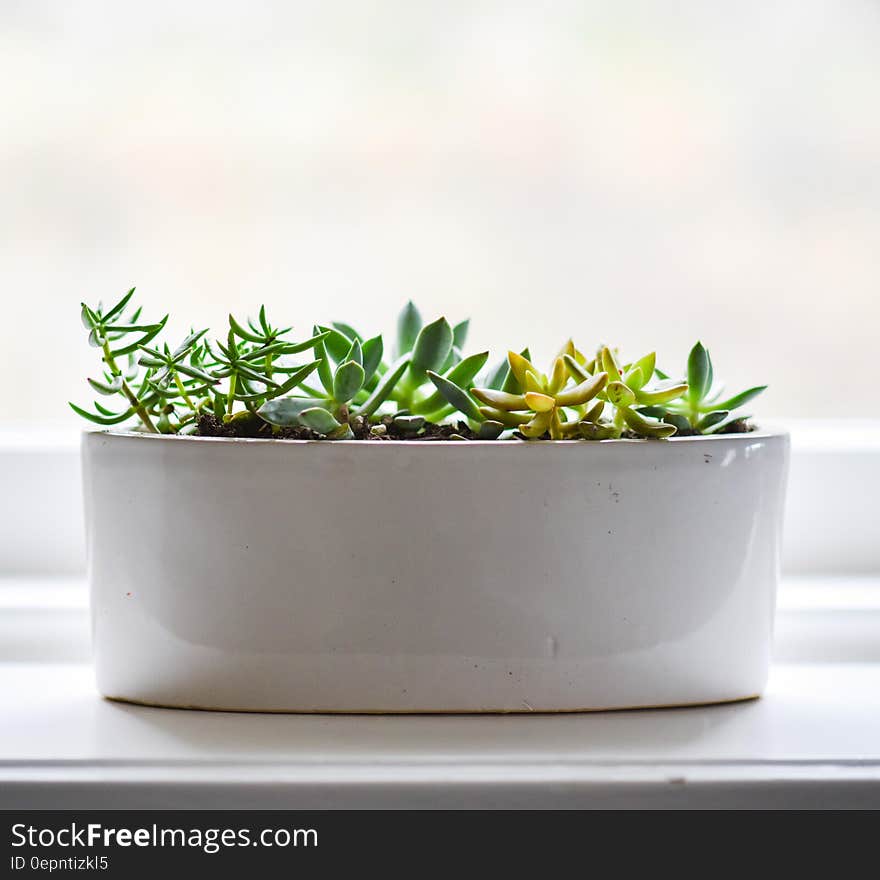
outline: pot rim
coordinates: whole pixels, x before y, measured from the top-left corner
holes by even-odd
[[[332,446],[405,447],[458,447],[474,445],[510,448],[520,447],[565,446],[603,447],[627,445],[631,446],[649,444],[657,448],[669,443],[676,444],[711,443],[720,441],[743,442],[773,438],[789,438],[789,430],[771,423],[749,432],[673,437],[663,440],[654,440],[643,438],[626,438],[599,440],[574,439],[570,440],[514,441],[509,439],[456,441],[446,440],[357,440],[331,440],[276,438],[210,437],[189,435],[161,434],[135,431],[101,430],[84,430],[81,436],[106,436],[129,440],[166,441],[205,443],[224,443],[250,445]]]

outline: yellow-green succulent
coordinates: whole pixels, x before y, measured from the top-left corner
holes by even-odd
[[[498,422],[507,427],[516,427],[521,435],[528,439],[537,439],[548,435],[552,439],[565,439],[578,435],[580,420],[584,413],[584,407],[602,391],[608,379],[608,374],[604,372],[586,375],[579,381],[573,384],[563,354],[554,359],[548,375],[539,371],[525,356],[509,350],[508,355],[509,369],[518,386],[518,392],[475,387],[470,392],[485,405],[479,407],[480,413],[487,419]]]
[[[575,380],[582,380],[591,374],[590,369],[601,369],[608,379],[599,398],[613,407],[611,420],[605,420],[599,406],[595,407],[580,423],[580,434],[587,439],[610,439],[620,437],[627,428],[639,436],[661,440],[676,433],[675,426],[651,418],[640,412],[640,408],[663,405],[682,396],[688,389],[687,383],[665,380],[653,387],[647,386],[655,371],[655,353],[651,352],[635,362],[621,366],[612,350],[605,345],[592,363],[583,365],[570,355],[565,355],[566,366]]]

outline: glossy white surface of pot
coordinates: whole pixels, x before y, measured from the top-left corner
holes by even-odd
[[[561,711],[707,703],[757,696],[765,685],[770,657],[789,443],[786,433],[768,432],[663,441],[484,442],[234,440],[97,432],[84,434],[83,457],[95,661],[99,691],[108,697],[166,706],[268,711],[350,712]]]

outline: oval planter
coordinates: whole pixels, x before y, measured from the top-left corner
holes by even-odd
[[[756,697],[765,686],[770,656],[789,442],[786,433],[768,432],[653,441],[555,442],[408,442],[235,440],[98,432],[83,435],[83,461],[97,687],[106,697],[155,705],[233,710],[315,712],[485,712],[571,711],[710,703]]]

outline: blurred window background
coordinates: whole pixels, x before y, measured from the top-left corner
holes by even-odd
[[[254,313],[263,301],[275,322],[294,322],[305,334],[313,321],[346,320],[372,332],[391,328],[401,303],[412,296],[426,316],[472,317],[471,347],[523,347],[548,358],[570,333],[585,348],[604,340],[636,357],[655,347],[664,370],[678,372],[697,336],[711,348],[718,372],[735,388],[768,381],[771,389],[754,407],[763,417],[859,416],[876,393],[874,352],[880,323],[880,5],[874,0],[765,0],[761,2],[403,2],[40,2],[5,0],[0,5],[0,287],[3,303],[0,368],[8,383],[0,401],[0,422],[77,423],[65,403],[92,399],[83,377],[97,371],[77,315],[80,299],[108,301],[136,284],[149,316],[172,310],[174,334],[207,322],[222,333],[228,310]]]

